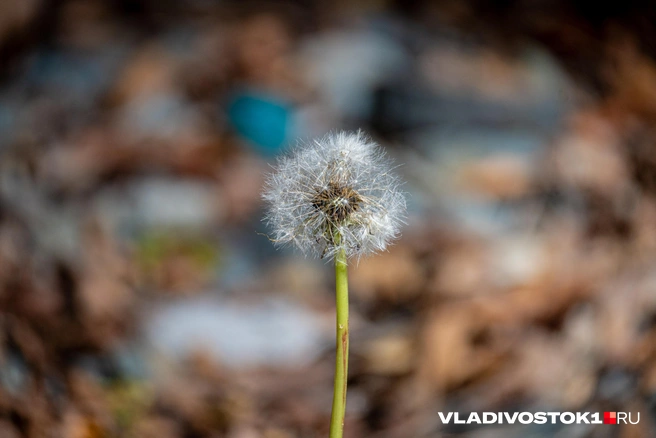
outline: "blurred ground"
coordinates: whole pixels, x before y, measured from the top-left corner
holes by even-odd
[[[0,1],[0,438],[198,437],[269,438],[327,436],[332,394],[334,308],[330,265],[275,250],[265,236],[259,194],[267,165],[285,147],[332,129],[366,129],[402,166],[411,214],[401,240],[387,252],[351,267],[352,351],[346,432],[347,437],[652,437],[656,435],[656,16],[652,2],[630,1],[608,6],[585,1],[499,2],[466,1],[246,2],[123,0]],[[639,426],[441,425],[439,411],[640,411]]]

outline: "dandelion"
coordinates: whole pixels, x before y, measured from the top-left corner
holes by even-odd
[[[305,254],[312,254],[332,260],[342,249],[348,258],[359,257],[384,250],[390,241],[398,237],[406,207],[403,193],[399,190],[400,180],[394,173],[391,163],[382,150],[361,132],[351,133],[342,132],[316,140],[292,154],[281,159],[267,183],[267,187],[263,196],[268,205],[267,221],[273,229],[275,243],[280,245],[293,244]]]
[[[336,362],[330,438],[341,438],[345,415],[349,336],[348,327],[348,295],[347,264],[349,258],[357,258],[387,249],[387,245],[399,236],[406,209],[405,198],[399,188],[401,183],[385,153],[361,132],[354,133],[340,132],[314,141],[280,159],[273,173],[269,176],[263,196],[268,205],[266,220],[273,230],[273,242],[278,245],[294,245],[305,254],[315,255],[335,261],[336,287]]]

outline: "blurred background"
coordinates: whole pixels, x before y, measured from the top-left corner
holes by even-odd
[[[627,0],[610,6],[590,1],[381,0],[268,2],[193,0],[1,0],[0,5],[0,438],[49,438],[277,438],[326,436],[331,408],[334,347],[333,269],[329,263],[275,250],[266,236],[260,193],[264,176],[280,151],[331,130],[364,128],[401,166],[410,213],[402,238],[387,251],[350,267],[352,339],[346,436],[388,438],[431,437],[652,437],[656,435],[656,18],[654,2]],[[620,411],[640,413],[639,425],[441,425],[437,412]]]

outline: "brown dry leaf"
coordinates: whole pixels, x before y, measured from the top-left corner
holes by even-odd
[[[266,285],[272,290],[283,291],[293,296],[293,298],[304,302],[323,299],[324,295],[319,292],[326,290],[328,282],[328,271],[324,267],[309,260],[294,257],[296,258],[286,258],[281,260],[271,267],[264,278]],[[332,307],[332,298],[329,303]]]
[[[64,415],[61,425],[61,438],[105,438],[109,435],[92,420],[82,415],[83,414],[74,408],[69,408]]]
[[[182,378],[165,381],[158,394],[157,399],[164,409],[173,412],[199,433],[206,434],[215,431],[225,431],[235,419],[228,410],[229,404],[226,400],[225,392],[216,393],[214,389],[201,380]]]
[[[486,249],[481,242],[463,242],[450,247],[447,252],[442,255],[442,259],[433,282],[432,286],[443,295],[457,297],[470,296],[479,293],[489,288],[489,283],[487,281],[489,277],[488,260]]]
[[[100,177],[110,169],[114,168],[118,163],[125,159],[126,149],[116,145],[110,132],[104,127],[95,126],[83,130],[68,140],[66,144],[57,145],[50,148],[42,155],[40,162],[40,172],[50,185],[74,192],[87,189],[97,183]]]
[[[639,44],[628,35],[620,35],[608,46],[609,56],[609,63],[606,72],[615,89],[608,102],[609,106],[615,107],[617,112],[625,117],[630,117],[636,114],[644,115],[652,118],[656,116],[656,64],[640,50]]]
[[[281,429],[273,428],[268,428],[263,432],[262,437],[265,438],[293,438],[294,436],[292,433]]]
[[[296,61],[293,56],[292,47],[292,38],[287,25],[278,15],[267,13],[259,13],[248,18],[238,25],[234,37],[234,41],[237,64],[245,80],[250,83],[283,93],[287,96],[293,98],[304,94],[302,81],[295,65]]]
[[[17,429],[8,421],[0,420],[0,437],[7,438],[20,438],[21,436]]]
[[[101,424],[106,428],[110,428],[113,422],[105,390],[98,381],[81,371],[74,371],[69,374],[68,380],[72,397],[77,407],[87,415],[93,418],[97,424]]]
[[[117,245],[98,223],[94,223],[89,226],[84,240],[86,257],[84,270],[80,273],[79,286],[79,298],[82,310],[82,318],[85,324],[90,328],[88,335],[97,342],[103,345],[107,345],[113,342],[122,335],[134,300],[134,292],[130,285],[133,274],[126,255],[122,253]]]
[[[465,303],[453,303],[445,306],[429,314],[426,325],[421,336],[421,349],[420,374],[433,385],[442,390],[452,388],[463,384],[481,375],[494,369],[504,358],[508,351],[508,346],[497,342],[488,336],[491,322],[484,312],[476,305]]]
[[[111,13],[110,7],[106,3],[96,0],[71,0],[64,3],[59,13],[59,41],[67,46],[90,51],[101,49],[110,41],[114,38],[117,31],[113,26],[114,22],[110,19]]]
[[[59,423],[59,419],[55,417],[50,405],[49,399],[38,386],[33,384],[29,388],[25,393],[21,395],[21,399],[14,402],[14,409],[19,413],[18,415],[24,422],[28,437],[41,438],[49,437],[52,430],[56,430]]]
[[[7,38],[16,32],[24,31],[26,28],[38,14],[39,8],[41,1],[37,0],[26,0],[16,3],[4,2],[0,3],[0,44],[4,44]]]
[[[595,389],[596,381],[595,367],[589,356],[579,350],[570,348],[560,339],[547,337],[540,334],[534,334],[520,340],[515,351],[518,355],[517,362],[510,364],[509,374],[516,375],[518,389],[524,390],[545,403],[570,409],[574,409],[583,405],[590,397]]]
[[[645,390],[651,393],[656,392],[656,360],[653,360],[644,367],[645,371],[644,371],[642,380],[641,385]]]
[[[141,49],[135,51],[132,59],[128,61],[124,70],[117,80],[114,95],[116,103],[124,103],[138,97],[142,97],[170,91],[175,89],[175,76],[177,64],[173,58],[161,47],[154,43],[144,44]]]
[[[364,357],[366,371],[373,374],[388,375],[401,375],[409,372],[415,365],[416,354],[413,345],[413,340],[407,336],[399,334],[391,334],[368,342],[363,348],[362,353]]]
[[[260,438],[261,434],[255,427],[247,425],[239,425],[232,430],[226,438]]]
[[[635,251],[640,258],[649,259],[653,259],[656,252],[656,225],[656,202],[652,199],[645,196],[640,199],[637,203],[636,211],[634,217],[633,228],[634,237],[632,241],[635,246]]]
[[[182,427],[176,419],[157,416],[146,416],[146,417],[138,420],[131,431],[133,438],[182,438],[183,436]]]
[[[458,175],[460,189],[493,199],[507,199],[516,198],[527,195],[533,186],[531,180],[533,172],[527,161],[512,155],[496,155],[476,161],[465,166]]]
[[[638,424],[632,424],[622,425],[618,436],[620,438],[639,438],[650,437],[654,435],[654,424],[650,414],[651,414],[650,410],[640,402],[632,401],[626,408],[626,412],[630,412],[632,416],[631,420],[635,422],[637,412],[640,416],[640,420]]]
[[[531,75],[525,65],[510,57],[504,56],[495,51],[487,49],[465,51],[449,45],[436,45],[425,53],[420,61],[421,71],[432,87],[440,91],[479,96],[484,99],[499,101],[512,101],[523,100],[534,94],[534,85],[531,80]]]
[[[158,399],[165,409],[169,409],[184,418],[189,418],[193,416],[195,412],[200,412],[203,408],[203,397],[204,391],[195,384],[191,384],[181,379],[171,380],[162,383],[162,387],[159,388]]]
[[[254,213],[261,204],[260,192],[264,181],[265,167],[264,163],[255,157],[245,156],[241,156],[233,159],[225,164],[221,169],[221,192],[225,204],[231,207],[225,211],[228,215],[227,219],[234,222],[238,222],[248,220]]]
[[[653,282],[650,278],[651,268],[646,268],[646,273],[639,269],[635,265],[633,272],[624,272],[613,281],[608,283],[596,297],[595,304],[598,310],[596,332],[598,336],[598,343],[605,359],[614,364],[622,364],[630,368],[636,367],[647,358],[649,354],[653,354],[656,347],[648,343],[653,337],[653,333],[643,333],[644,328],[640,326],[644,323],[645,319],[650,318],[656,308],[656,304],[653,293]]]
[[[9,323],[9,332],[12,336],[14,341],[24,356],[28,363],[42,370],[46,369],[48,365],[47,359],[46,346],[41,338],[26,321],[12,318]]]
[[[403,245],[398,245],[390,248],[390,252],[380,254],[375,257],[363,259],[350,270],[350,279],[353,293],[362,299],[370,301],[375,299],[395,303],[402,302],[417,296],[424,282],[424,274],[411,249]]]
[[[629,174],[623,154],[619,134],[614,126],[602,115],[594,111],[575,113],[570,122],[570,128],[556,144],[553,150],[553,162],[557,180],[561,185],[590,190],[595,193],[610,195],[616,194],[626,186],[629,179]]]

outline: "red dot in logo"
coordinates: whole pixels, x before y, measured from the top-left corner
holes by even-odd
[[[617,419],[616,412],[604,412],[604,424],[617,424]]]

